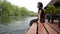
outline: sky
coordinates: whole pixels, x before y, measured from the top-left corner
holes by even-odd
[[[20,7],[26,7],[28,10],[36,12],[38,11],[37,6],[37,2],[42,2],[44,7],[52,0],[8,0],[7,1],[12,3],[10,4],[16,5]]]

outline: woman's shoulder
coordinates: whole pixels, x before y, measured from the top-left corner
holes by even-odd
[[[43,10],[43,8],[39,8],[39,10]]]

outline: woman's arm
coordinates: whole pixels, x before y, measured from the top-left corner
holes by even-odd
[[[38,15],[38,22],[40,22],[41,10],[39,10]]]

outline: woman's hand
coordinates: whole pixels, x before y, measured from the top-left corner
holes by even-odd
[[[39,23],[40,23],[39,19],[38,22]]]

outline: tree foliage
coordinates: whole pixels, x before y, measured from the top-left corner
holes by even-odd
[[[46,13],[51,14],[60,14],[60,7],[56,8],[56,7],[52,5],[53,6],[48,6],[47,10],[46,8],[45,10],[45,14],[48,14]]]
[[[20,7],[13,5],[9,2],[8,2],[5,0],[1,1],[3,0],[0,0],[0,16],[27,16],[31,13],[30,12],[27,8],[23,7]]]

